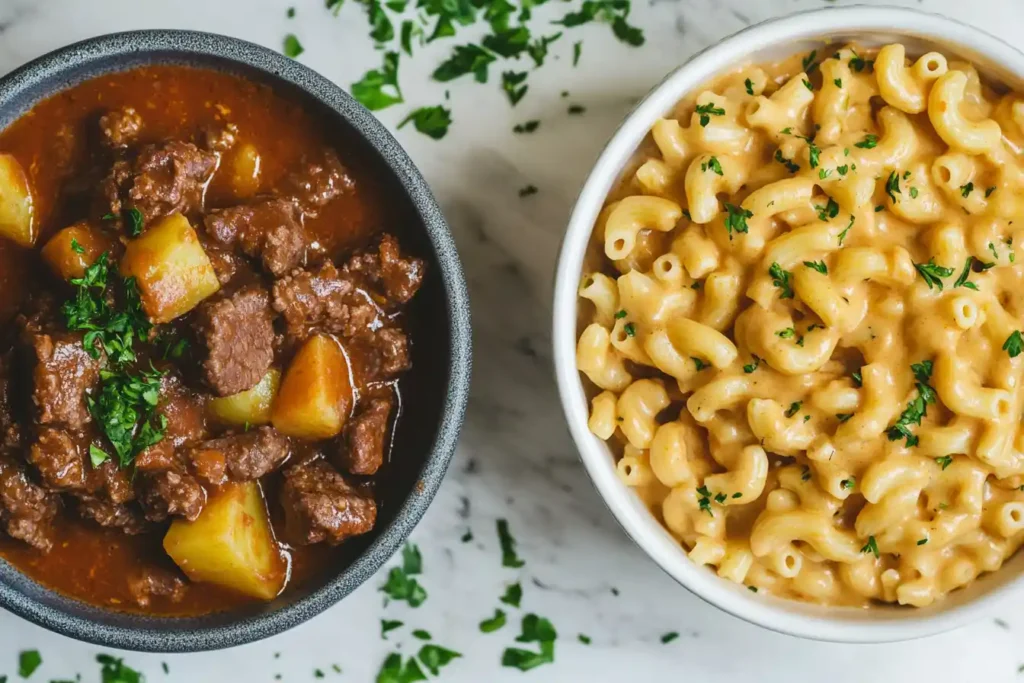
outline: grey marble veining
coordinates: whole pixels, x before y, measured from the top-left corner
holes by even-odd
[[[605,141],[640,96],[689,55],[750,24],[793,11],[829,5],[825,0],[636,0],[631,20],[645,29],[648,43],[640,50],[624,47],[600,24],[583,28],[584,56],[574,70],[566,44],[551,51],[562,57],[530,77],[530,93],[513,110],[497,87],[458,81],[442,87],[427,77],[453,43],[438,42],[402,66],[402,90],[412,106],[439,104],[448,88],[455,122],[447,138],[437,143],[407,128],[397,134],[434,188],[460,248],[473,302],[475,380],[461,446],[443,488],[413,538],[423,550],[429,599],[418,611],[394,604],[383,609],[378,577],[321,617],[269,641],[218,653],[169,657],[127,654],[128,662],[145,669],[151,681],[273,681],[277,672],[287,681],[311,681],[316,667],[330,680],[369,682],[389,650],[413,651],[420,645],[407,635],[412,628],[427,628],[438,642],[465,654],[443,671],[440,680],[461,683],[522,680],[544,682],[606,681],[811,682],[849,683],[872,680],[1011,683],[1024,659],[1024,601],[1007,604],[998,622],[981,623],[958,632],[916,642],[883,646],[844,646],[801,641],[761,630],[716,611],[673,583],[624,536],[586,478],[564,426],[550,368],[550,289],[558,245],[576,193]],[[380,60],[366,36],[365,17],[352,5],[333,19],[318,0],[0,0],[0,74],[63,43],[102,33],[141,27],[191,28],[231,34],[277,48],[285,32],[296,32],[307,50],[300,60],[345,86]],[[524,585],[523,610],[547,615],[560,631],[556,664],[524,674],[499,667],[500,654],[518,632],[518,613],[510,608],[510,624],[496,634],[480,634],[477,623],[492,615],[506,584],[518,580]],[[11,616],[0,614],[0,673],[14,674],[18,650],[39,647],[46,661],[33,680],[65,679],[82,672],[85,681],[98,680],[91,647],[48,634]],[[899,3],[948,14],[1014,41],[1024,23],[1024,4],[1017,0],[911,0]],[[527,565],[519,570],[502,569],[494,527],[496,518],[508,519]],[[380,640],[380,618],[405,620],[407,627]],[[534,135],[514,135],[512,126],[532,118],[542,121]],[[407,111],[399,106],[379,113],[394,128]],[[539,187],[538,194],[521,199],[517,191],[529,183]],[[671,630],[681,638],[665,646],[658,638]],[[581,117],[567,114],[570,103],[587,107]],[[590,647],[576,642],[578,632],[593,638]],[[297,6],[296,19],[284,18],[289,5]],[[474,540],[460,542],[468,528]]]

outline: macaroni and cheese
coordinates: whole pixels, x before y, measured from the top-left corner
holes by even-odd
[[[862,605],[878,602],[923,606],[997,568],[1024,542],[1024,433],[1021,429],[1024,369],[1024,263],[1018,263],[1024,214],[1024,95],[995,92],[971,65],[933,52],[910,58],[898,43],[871,52],[854,46],[821,48],[774,65],[739,68],[683,101],[674,114],[659,121],[598,219],[579,294],[584,301],[577,365],[593,386],[590,430],[614,447],[620,479],[635,490],[696,562],[752,589],[823,604]]]

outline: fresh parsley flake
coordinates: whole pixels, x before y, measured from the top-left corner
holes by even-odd
[[[777,149],[773,158],[778,162],[784,165],[789,172],[794,173],[798,172],[800,170],[800,166],[792,161],[784,157],[781,149]]]
[[[522,588],[520,583],[517,582],[507,587],[504,595],[500,599],[501,602],[517,608],[520,607],[520,603],[522,598]]]
[[[754,215],[750,211],[726,202],[725,207],[727,214],[725,221],[726,226],[731,239],[734,232],[737,233],[747,233],[749,228],[746,221]]]
[[[294,34],[289,34],[285,36],[283,44],[283,53],[290,58],[296,58],[304,52],[304,49],[299,40]]]
[[[441,105],[429,107],[422,107],[415,110],[397,126],[401,128],[411,121],[418,132],[424,134],[433,139],[438,140],[445,136],[452,121],[450,110]]]
[[[778,331],[774,334],[779,337],[783,339],[789,339],[794,337],[796,333],[794,327],[789,327]]]
[[[816,271],[823,274],[828,274],[828,269],[826,264],[823,260],[821,261],[803,261],[803,265]]]
[[[777,262],[773,262],[769,269],[769,274],[772,278],[773,285],[782,290],[780,299],[790,299],[794,298],[794,293],[790,281],[792,273],[783,269]]]
[[[746,374],[750,374],[757,370],[761,361],[760,357],[756,355],[752,355],[753,362],[743,366],[743,370]]]
[[[802,401],[796,401],[791,403],[789,407],[785,412],[785,417],[793,417],[800,409],[802,405]]]
[[[754,95],[753,84],[750,78],[746,78],[744,83],[747,94],[752,96]]]
[[[971,193],[974,189],[974,185],[972,181],[967,183],[959,187],[962,198],[967,198]]]
[[[351,85],[351,93],[356,100],[372,111],[377,111],[396,104],[400,104],[404,101],[398,82],[399,52],[386,52],[383,59],[383,66],[379,69],[372,69],[366,72],[361,80]]]
[[[714,106],[714,103],[708,103],[696,106],[696,112],[699,116],[699,123],[701,127],[706,127],[710,121],[710,116],[722,116],[726,113],[723,108]]]
[[[972,266],[974,262],[973,256],[968,256],[965,263],[963,270],[957,279],[954,284],[954,288],[965,287],[977,291],[978,289],[977,284],[967,281],[972,271]]]
[[[899,184],[899,175],[893,170],[888,177],[885,187],[885,190],[893,203],[897,202],[896,194],[902,194]]]
[[[381,619],[381,637],[386,640],[387,638],[386,634],[391,631],[400,628],[405,624],[401,621],[395,620],[387,620]]]
[[[509,530],[509,526],[507,520],[503,519],[499,519],[496,523],[498,537],[502,553],[502,566],[510,568],[520,568],[526,563],[518,557],[516,550],[516,541]]]
[[[953,461],[953,457],[950,455],[946,455],[944,456],[936,457],[935,462],[944,470],[950,466]]]
[[[865,149],[871,149],[877,146],[878,140],[878,136],[873,134],[868,134],[859,142],[855,143],[854,147]]]
[[[506,71],[502,73],[502,89],[506,94],[512,106],[516,105],[528,91],[528,86],[524,82],[527,77],[527,72],[522,72]]]
[[[874,536],[872,535],[868,537],[868,542],[861,548],[861,552],[864,553],[870,552],[874,555],[876,559],[880,557],[879,550]]]
[[[513,128],[513,132],[518,134],[531,133],[538,129],[540,122],[539,120],[531,120],[520,124],[516,124]]]
[[[1013,331],[1008,337],[1002,346],[1002,350],[1006,351],[1010,358],[1016,358],[1024,349],[1024,340],[1021,335],[1021,331]]]
[[[954,269],[941,266],[935,263],[933,257],[928,263],[924,264],[915,263],[914,266],[926,283],[929,289],[935,288],[940,291],[944,289],[942,279],[953,275]]]
[[[849,232],[852,228],[854,224],[855,220],[855,216],[851,215],[849,222],[844,230],[839,234],[838,239],[839,247],[843,246],[845,240]]]
[[[506,613],[502,610],[496,608],[493,616],[480,622],[479,625],[479,630],[484,633],[490,633],[498,630],[506,624]]]
[[[507,648],[503,653],[501,662],[504,667],[516,668],[522,671],[527,671],[542,665],[553,663],[555,651],[554,647],[557,636],[557,632],[549,620],[531,613],[524,616],[522,620],[521,633],[515,640],[521,643],[538,643],[539,652],[517,648]]]
[[[529,184],[518,191],[519,198],[522,198],[533,195],[538,193],[538,189],[535,185]]]
[[[661,636],[660,640],[662,644],[667,644],[679,638],[679,632],[668,632]]]
[[[842,489],[848,490],[852,490],[855,485],[855,477],[851,477],[846,479],[841,480],[840,485]]]
[[[576,104],[574,105],[570,105],[567,110],[567,113],[571,115],[582,115],[587,110],[581,105]]]
[[[38,650],[27,650],[19,652],[19,665],[18,672],[20,677],[25,678],[29,678],[39,667],[42,663],[42,658]]]
[[[723,170],[717,157],[712,156],[706,161],[701,163],[702,172],[706,172],[708,169],[720,176],[724,176]]]
[[[701,371],[707,367],[710,367],[710,365],[701,359],[696,357],[691,357],[695,365],[698,372]]]
[[[635,324],[631,322],[624,325],[624,331],[628,337],[634,337],[636,334]]]

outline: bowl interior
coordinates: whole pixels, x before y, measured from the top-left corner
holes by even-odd
[[[401,381],[401,418],[393,436],[392,458],[378,478],[378,519],[374,531],[343,544],[330,574],[286,593],[275,601],[196,618],[163,618],[121,613],[91,606],[59,594],[31,580],[8,563],[0,560],[0,604],[17,614],[72,637],[126,649],[191,651],[235,645],[269,636],[304,621],[339,600],[372,575],[405,540],[435,494],[453,452],[465,406],[469,367],[468,303],[458,257],[444,221],[424,181],[393,137],[365,110],[340,89],[307,68],[262,47],[220,36],[177,31],[120,34],[88,41],[48,55],[0,79],[0,130],[44,98],[91,78],[152,64],[171,64],[229,72],[269,86],[285,98],[299,101],[319,118],[344,162],[353,166],[357,175],[379,186],[388,203],[385,229],[397,234],[404,249],[427,260],[427,277],[409,310],[413,368]]]
[[[1024,55],[1002,41],[977,29],[938,16],[914,10],[857,6],[804,12],[751,27],[694,56],[688,63],[668,75],[631,113],[605,149],[580,194],[562,247],[555,290],[553,343],[558,384],[569,425],[587,470],[614,515],[632,539],[675,579],[703,599],[745,620],[777,631],[814,639],[854,642],[877,642],[899,640],[941,632],[979,618],[1018,582],[1024,567],[1024,553],[1017,553],[996,572],[983,575],[971,585],[926,608],[874,607],[870,609],[827,607],[754,593],[692,563],[679,543],[655,520],[639,497],[619,481],[612,452],[606,444],[588,431],[588,401],[575,361],[577,325],[577,288],[591,231],[607,194],[616,184],[656,119],[670,113],[680,99],[717,77],[743,64],[773,62],[796,54],[833,49],[850,41],[869,47],[901,41],[912,55],[938,49],[952,59],[970,60],[990,84],[1019,89],[1024,78]]]

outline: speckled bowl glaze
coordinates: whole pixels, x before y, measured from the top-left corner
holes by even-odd
[[[403,418],[395,436],[395,449],[402,449],[403,462],[416,464],[397,478],[397,492],[381,511],[375,531],[352,542],[353,550],[333,575],[262,606],[192,618],[150,617],[101,609],[61,595],[31,580],[14,567],[0,559],[0,607],[62,635],[110,647],[145,651],[188,652],[230,647],[272,636],[307,620],[330,607],[371,577],[399,548],[427,509],[442,481],[453,454],[465,412],[471,371],[471,340],[469,302],[460,261],[448,227],[424,179],[394,137],[371,114],[335,84],[305,66],[261,46],[229,37],[195,32],[158,30],[122,33],[99,37],[62,48],[23,66],[0,79],[0,130],[41,100],[93,77],[151,64],[178,64],[235,73],[304,100],[323,111],[323,118],[361,148],[357,153],[375,163],[395,201],[405,203],[411,225],[404,226],[410,250],[427,258],[430,271],[421,295],[437,317],[421,330],[413,329],[415,366],[427,366],[405,397]],[[401,425],[418,410],[427,417],[415,417],[407,429]]]

